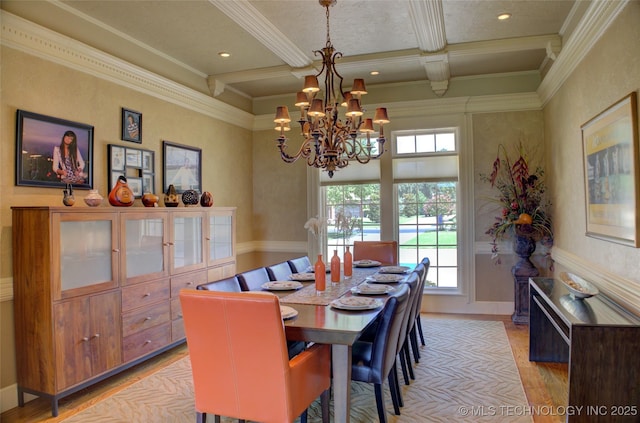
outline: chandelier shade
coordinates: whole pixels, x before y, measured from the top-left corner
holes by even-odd
[[[293,154],[288,153],[288,139],[284,133],[291,130],[291,120],[287,106],[278,106],[274,120],[276,124],[275,129],[281,133],[277,139],[281,157],[286,163],[292,163],[301,158],[306,159],[307,165],[327,171],[330,179],[336,170],[346,167],[353,160],[362,163],[367,163],[383,154],[385,141],[383,126],[390,122],[386,108],[377,108],[373,119],[364,117],[365,111],[362,106],[361,97],[367,94],[364,79],[355,78],[350,91],[343,91],[343,78],[335,68],[335,60],[342,57],[342,52],[336,52],[330,40],[329,17],[329,7],[334,5],[337,0],[319,0],[320,5],[326,9],[326,44],[324,48],[314,51],[314,55],[322,57],[322,67],[316,75],[305,75],[303,89],[296,94],[295,106],[301,110],[299,122],[302,139],[301,147]],[[375,150],[370,139],[375,130],[374,123],[379,126],[379,135],[376,141],[378,145]],[[318,77],[323,76],[324,99],[322,95]],[[339,107],[345,108],[344,119],[340,118]]]

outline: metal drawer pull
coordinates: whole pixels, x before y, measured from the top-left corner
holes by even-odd
[[[145,297],[150,297],[151,295],[151,293],[146,293],[142,296]]]
[[[149,344],[153,341],[149,340],[146,340],[144,344],[145,345]]]
[[[85,342],[89,341],[89,338],[88,337],[84,337],[83,336],[82,341]]]
[[[94,334],[92,338],[98,338],[101,336],[99,335],[101,334],[97,333],[95,334]]]
[[[148,316],[145,318],[145,321],[148,321],[152,319],[152,317]]]

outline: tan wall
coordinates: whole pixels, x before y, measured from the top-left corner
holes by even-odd
[[[585,236],[586,224],[582,139],[580,127],[609,106],[640,87],[640,51],[637,47],[640,43],[640,2],[634,1],[629,4],[572,74],[544,109],[545,127],[545,141],[549,164],[549,171],[554,200],[553,214],[556,246],[568,251],[598,268],[629,280],[636,291],[640,289],[640,274],[637,269],[640,258],[640,249],[622,245]],[[634,304],[639,311],[640,304]]]
[[[0,114],[0,158],[5,165],[0,168],[1,215],[0,266],[0,278],[6,280],[12,278],[11,215],[10,207],[20,205],[61,205],[62,189],[14,186],[15,138],[16,108],[95,126],[93,159],[94,186],[105,198],[107,189],[107,144],[113,143],[154,150],[156,171],[155,183],[159,194],[162,186],[162,141],[165,140],[201,148],[203,164],[203,189],[213,193],[215,206],[237,206],[237,242],[253,241],[252,195],[253,171],[251,163],[252,153],[252,132],[212,118],[69,68],[4,47],[2,51],[2,94]],[[15,383],[15,369],[12,302],[1,302],[0,307],[1,327],[0,388]],[[143,144],[133,144],[120,140],[121,106],[143,113]],[[89,192],[77,190],[76,197],[83,197]],[[138,199],[135,206],[141,206]]]

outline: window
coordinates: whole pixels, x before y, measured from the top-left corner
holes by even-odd
[[[380,185],[376,183],[370,184],[351,184],[327,186],[323,187],[323,196],[325,204],[325,214],[328,224],[326,233],[327,237],[326,243],[328,251],[331,255],[325,255],[330,258],[333,250],[338,250],[338,254],[342,256],[347,245],[352,246],[354,240],[380,240]]]
[[[395,208],[399,247],[399,260],[401,264],[413,266],[424,257],[429,257],[431,263],[426,287],[445,288],[458,288],[458,227],[457,223],[458,209],[458,156],[456,146],[456,131],[451,128],[426,132],[400,133],[395,137],[395,152],[393,160],[393,171],[395,194]]]

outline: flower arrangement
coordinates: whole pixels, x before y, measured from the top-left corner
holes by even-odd
[[[326,221],[321,219],[317,216],[308,219],[304,224],[304,228],[308,230],[314,237],[318,243],[318,249],[317,253],[321,254],[322,250],[322,233],[326,225]]]
[[[348,211],[340,210],[336,212],[335,225],[335,231],[338,236],[342,239],[346,245],[360,225],[360,218],[354,216]]]
[[[500,262],[497,241],[515,236],[527,236],[541,242],[546,246],[550,247],[553,242],[551,224],[551,220],[548,214],[550,203],[546,196],[546,187],[544,181],[544,171],[539,165],[532,170],[529,166],[528,157],[522,144],[520,142],[515,149],[517,157],[515,161],[510,157],[504,145],[500,144],[490,175],[480,174],[481,180],[490,183],[492,188],[497,188],[500,197],[490,199],[502,206],[500,215],[495,217],[495,221],[485,233],[492,236],[492,258]]]

